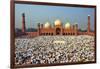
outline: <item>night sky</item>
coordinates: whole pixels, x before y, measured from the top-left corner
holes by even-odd
[[[94,30],[94,8],[85,8],[79,7],[81,8],[77,7],[70,7],[58,6],[54,6],[40,5],[24,4],[15,4],[15,28],[17,28],[21,29],[22,25],[22,13],[26,13],[25,14],[26,28],[37,28],[37,23],[46,24],[44,23],[48,22],[52,25],[54,25],[54,21],[58,19],[61,20],[62,24],[63,22],[63,27],[65,23],[70,22],[71,26],[72,25],[77,23],[80,29],[81,28],[83,30],[85,30],[87,28],[88,16],[89,14],[91,17],[91,22],[90,20],[91,24],[91,30]]]

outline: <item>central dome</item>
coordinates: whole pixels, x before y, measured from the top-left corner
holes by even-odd
[[[58,18],[55,22],[55,26],[61,25],[61,22]]]
[[[50,23],[48,22],[46,22],[44,26],[44,28],[50,28]]]
[[[70,28],[70,23],[68,21],[65,25],[65,28],[68,29]]]

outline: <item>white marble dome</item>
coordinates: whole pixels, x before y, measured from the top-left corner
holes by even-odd
[[[55,26],[61,25],[61,22],[58,18],[55,22]]]
[[[65,25],[65,28],[68,29],[69,29],[71,25],[70,24],[68,21]]]
[[[50,23],[48,22],[46,22],[44,26],[44,28],[50,28]]]

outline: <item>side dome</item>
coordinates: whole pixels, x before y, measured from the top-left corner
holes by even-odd
[[[50,28],[51,26],[49,22],[46,22],[44,26],[44,28]]]
[[[70,24],[68,21],[65,25],[65,28],[68,29],[69,29],[71,25]]]
[[[55,26],[61,25],[61,21],[59,19],[55,21]]]

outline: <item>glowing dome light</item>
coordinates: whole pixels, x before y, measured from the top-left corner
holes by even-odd
[[[50,23],[48,22],[46,22],[44,26],[44,28],[50,28]]]
[[[61,22],[58,18],[55,22],[55,26],[60,26],[61,24]]]
[[[70,23],[68,21],[65,25],[65,28],[68,29],[70,28]]]

